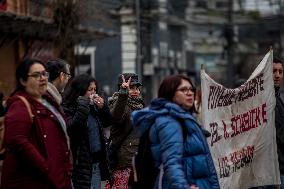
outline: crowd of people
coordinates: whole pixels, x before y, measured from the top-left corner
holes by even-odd
[[[167,76],[162,80],[157,93],[157,98],[153,99],[149,105],[145,105],[141,93],[142,84],[136,73],[123,73],[118,76],[117,91],[107,99],[100,90],[98,81],[93,77],[87,74],[82,74],[71,78],[69,63],[61,59],[54,59],[44,63],[37,59],[26,58],[19,63],[16,72],[16,88],[5,102],[5,108],[2,104],[3,95],[1,95],[1,115],[5,115],[5,133],[4,141],[5,151],[2,170],[1,189],[102,189],[136,189],[135,180],[135,155],[138,149],[141,135],[149,129],[149,138],[154,164],[159,171],[153,184],[153,189],[219,189],[220,187],[217,175],[207,142],[208,133],[200,126],[201,118],[197,116],[201,106],[200,102],[196,102],[196,95],[201,99],[201,90],[196,93],[196,89],[190,78],[184,75],[173,75]],[[273,71],[276,95],[276,126],[279,163],[282,182],[281,186],[263,186],[258,188],[284,188],[284,162],[283,158],[284,142],[284,104],[279,95],[279,90],[283,77],[283,66],[280,59],[274,59]],[[110,128],[110,137],[105,136],[105,128]]]

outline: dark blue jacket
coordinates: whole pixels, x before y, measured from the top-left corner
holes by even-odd
[[[152,151],[154,160],[157,167],[162,164],[164,172],[162,189],[188,189],[190,185],[195,184],[201,189],[220,189],[218,179],[211,155],[205,138],[194,117],[176,104],[166,100],[157,98],[152,101],[150,107],[143,109],[139,111],[135,111],[132,115],[134,126],[140,136],[150,127],[151,127],[149,135],[152,143]],[[158,188],[158,175],[155,188]]]

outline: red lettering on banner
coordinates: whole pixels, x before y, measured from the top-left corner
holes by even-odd
[[[233,152],[226,156],[218,158],[220,177],[221,178],[228,177],[232,174],[236,172],[240,169],[248,166],[252,163],[254,155],[254,149],[255,151],[253,144],[251,147],[250,145],[238,150],[237,150]]]
[[[239,116],[235,116],[237,117],[233,117],[231,120],[231,126],[233,133],[232,132],[231,137],[233,137],[239,134],[237,121]]]
[[[244,126],[249,125],[249,121],[251,121],[249,119],[250,117],[248,112],[247,112],[243,114],[242,119],[241,130],[246,131],[247,131],[246,127]]]
[[[224,131],[224,135],[223,135],[225,139],[229,138],[229,135],[227,131],[227,127],[226,123],[222,120]]]
[[[234,116],[236,117],[231,118],[231,127],[233,132],[230,137],[234,137],[242,133],[247,132],[254,128],[256,128],[261,125],[265,123],[267,123],[266,106],[266,103],[265,103],[259,107],[254,108],[250,110],[249,111],[239,115]],[[260,119],[260,118],[260,113],[261,111],[262,119]]]
[[[267,116],[266,107],[266,103],[262,105],[262,119],[264,123],[267,123]]]
[[[256,112],[255,113],[255,124],[257,128],[259,125],[261,125],[260,116],[260,112],[261,112],[260,108],[257,108]],[[265,121],[264,123],[266,123]]]
[[[266,103],[265,103],[260,106],[243,113],[235,116],[231,118],[231,122],[230,125],[226,124],[224,120],[222,120],[223,128],[223,135],[225,140],[235,137],[243,133],[245,133],[251,131],[251,130],[267,123],[267,118]],[[214,122],[209,124],[211,132],[211,141],[210,145],[212,146],[216,143],[222,139],[222,135],[218,133],[218,126],[219,126],[217,122]],[[231,130],[228,129],[231,128]]]

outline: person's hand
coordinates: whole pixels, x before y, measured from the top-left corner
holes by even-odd
[[[121,88],[129,90],[130,83],[131,81],[131,76],[128,80],[127,82],[125,79],[123,74],[122,77],[122,81],[123,81],[121,85]]]
[[[104,99],[97,94],[94,94],[93,99],[94,105],[95,103],[100,110],[104,105]]]

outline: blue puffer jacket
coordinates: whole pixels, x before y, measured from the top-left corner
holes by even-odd
[[[142,109],[143,110],[133,112],[132,117],[135,129],[140,136],[150,127],[151,127],[149,135],[152,143],[152,151],[154,160],[157,167],[162,164],[164,172],[162,186],[163,189],[188,189],[193,183],[200,189],[220,189],[218,179],[211,155],[208,147],[206,139],[194,118],[191,115],[176,104],[166,100],[157,98],[152,101],[150,107]],[[155,188],[158,188],[158,176],[156,180]]]

